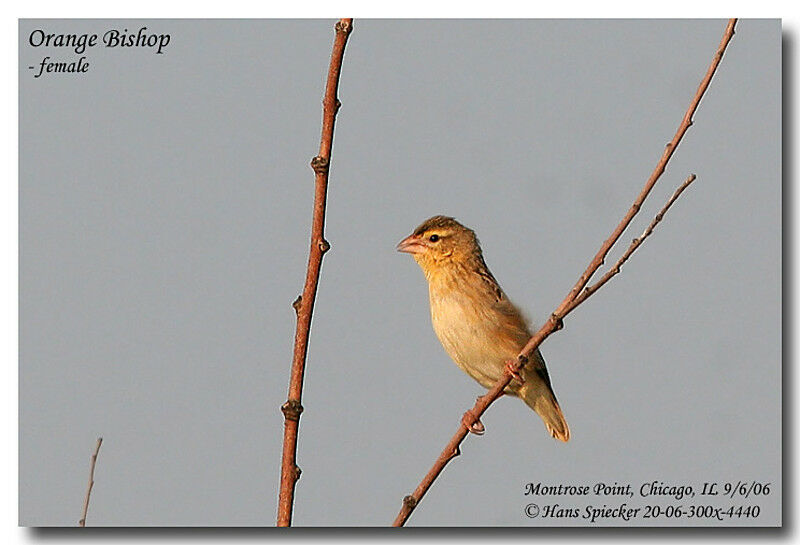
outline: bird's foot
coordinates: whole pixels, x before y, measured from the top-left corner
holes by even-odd
[[[485,431],[485,427],[480,420],[475,414],[472,410],[467,410],[462,417],[461,422],[469,432],[478,435],[483,435]]]
[[[524,380],[519,373],[515,368],[516,360],[507,360],[505,366],[506,371],[516,380],[521,384],[524,384]]]

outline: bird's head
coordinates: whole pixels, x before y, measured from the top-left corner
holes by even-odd
[[[398,251],[411,254],[426,274],[439,268],[454,264],[465,263],[481,255],[481,251],[478,240],[474,232],[451,217],[438,215],[428,219],[415,229],[412,234],[400,242],[397,246]]]

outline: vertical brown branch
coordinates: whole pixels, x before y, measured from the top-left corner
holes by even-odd
[[[721,60],[727,46],[734,34],[737,19],[730,19],[718,48],[707,71],[696,92],[675,134],[663,153],[655,168],[627,213],[603,244],[575,285],[545,323],[531,338],[520,353],[514,367],[517,372],[527,363],[528,359],[545,339],[553,333],[563,328],[563,318],[589,297],[612,276],[604,277],[595,286],[585,288],[594,274],[603,264],[610,250],[628,226],[660,177],[685,133],[692,124],[692,118]],[[468,430],[462,425],[448,443],[414,492],[404,498],[402,507],[392,526],[403,526],[424,495],[451,459],[459,454],[459,447],[468,434]],[[512,374],[507,370],[502,378],[483,396],[478,399],[471,411],[477,421],[493,402],[500,397],[512,379]],[[690,176],[690,180],[684,184],[662,210],[662,215],[694,178]],[[623,258],[627,259],[640,244],[636,244]],[[651,224],[654,228],[660,219]]]
[[[291,526],[295,487],[301,470],[296,463],[299,419],[303,409],[301,401],[304,371],[305,367],[312,314],[323,256],[330,246],[324,237],[324,227],[327,189],[335,120],[340,103],[337,97],[338,86],[345,47],[349,35],[353,28],[352,19],[340,19],[335,26],[335,36],[323,103],[323,116],[321,140],[319,154],[312,159],[311,165],[315,172],[315,190],[309,259],[303,292],[293,304],[297,317],[297,322],[287,402],[281,408],[285,419],[277,522],[278,526]]]
[[[103,438],[100,436],[97,440],[95,449],[91,457],[89,477],[87,489],[85,496],[81,518],[79,522],[79,527],[85,527],[86,518],[92,489],[94,484],[94,472],[96,463],[100,448],[102,444]]]

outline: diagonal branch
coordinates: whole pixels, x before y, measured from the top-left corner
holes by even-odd
[[[312,159],[311,165],[315,173],[315,193],[309,259],[303,293],[292,303],[297,315],[297,322],[289,387],[288,398],[281,408],[284,415],[284,432],[277,522],[277,526],[291,526],[295,487],[301,473],[296,461],[299,420],[302,410],[301,397],[312,315],[323,256],[331,247],[324,237],[324,226],[328,178],[336,114],[341,104],[337,97],[338,86],[346,42],[353,27],[351,19],[340,19],[335,26],[335,35],[323,103],[323,116],[321,140],[319,154]]]
[[[517,360],[498,382],[483,396],[478,399],[471,411],[477,421],[493,402],[500,397],[513,378],[511,371],[518,372],[527,363],[529,358],[544,340],[553,333],[563,328],[563,318],[595,292],[619,271],[612,272],[623,264],[647,236],[642,236],[639,242],[632,246],[614,268],[596,284],[586,289],[587,285],[594,274],[603,264],[611,249],[629,225],[665,169],[667,164],[687,130],[693,124],[692,118],[721,60],[727,46],[734,34],[737,19],[730,19],[718,48],[707,71],[696,92],[675,134],[663,153],[652,174],[626,214],[603,244],[575,285],[545,323],[531,338],[519,353]],[[469,432],[463,424],[459,428],[413,493],[404,498],[402,507],[392,526],[403,526],[424,495],[451,459],[460,454],[459,447]],[[691,177],[680,187],[651,224],[653,229],[662,215],[695,178]]]
[[[96,463],[100,448],[102,444],[103,438],[100,436],[97,440],[95,449],[91,457],[89,479],[84,501],[81,519],[79,521],[79,527],[85,527],[86,518],[92,489],[94,484],[94,472]]]

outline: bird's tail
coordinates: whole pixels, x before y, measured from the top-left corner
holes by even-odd
[[[570,431],[563,413],[552,390],[548,385],[543,383],[533,384],[526,382],[520,390],[520,396],[528,406],[532,408],[543,420],[551,436],[566,443],[570,437]]]

